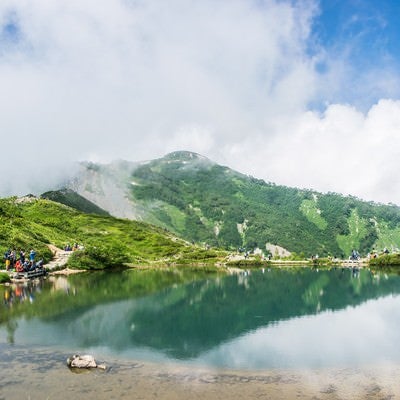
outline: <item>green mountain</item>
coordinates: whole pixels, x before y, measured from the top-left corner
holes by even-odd
[[[364,254],[374,249],[379,250],[384,248],[397,249],[400,243],[400,208],[394,205],[383,205],[333,193],[322,194],[311,190],[303,190],[277,185],[239,173],[192,152],[174,152],[162,158],[142,163],[116,162],[108,165],[92,164],[82,164],[80,172],[68,187],[110,214],[121,217],[145,221],[164,228],[189,241],[231,248],[239,247],[269,249],[273,253],[278,245],[291,252],[347,257],[353,248]]]
[[[161,228],[149,225],[145,223],[101,215],[86,214],[64,205],[52,201],[30,197],[0,199],[0,251],[3,255],[7,249],[23,250],[28,251],[32,248],[36,250],[37,257],[48,261],[53,257],[48,244],[62,248],[67,244],[77,243],[83,246],[83,250],[74,252],[69,261],[69,265],[76,268],[99,269],[121,266],[126,264],[139,265],[198,262],[217,262],[217,252],[202,249],[177,238]]]
[[[49,191],[44,193],[40,196],[41,198],[51,200],[71,207],[84,213],[90,214],[105,215],[110,215],[108,212],[102,209],[92,202],[70,189],[64,188],[65,189],[54,191]]]

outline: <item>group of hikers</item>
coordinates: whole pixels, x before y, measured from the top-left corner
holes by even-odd
[[[358,251],[354,249],[353,249],[349,258],[349,260],[357,261],[360,260],[360,255]]]
[[[22,248],[17,256],[16,250],[9,249],[4,253],[4,257],[5,265],[7,271],[15,270],[17,272],[26,272],[33,271],[38,268],[43,268],[43,260],[35,261],[36,253],[32,248],[27,256],[25,252]]]
[[[79,249],[81,247],[76,243],[74,243],[72,247],[69,243],[64,247],[64,251],[74,251]]]

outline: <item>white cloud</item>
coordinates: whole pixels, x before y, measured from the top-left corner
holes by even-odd
[[[252,174],[286,185],[350,194],[366,199],[384,202],[394,202],[400,200],[400,189],[395,185],[400,153],[400,144],[397,139],[400,126],[400,101],[383,100],[371,107],[366,115],[347,105],[329,105],[323,115],[312,112],[303,113],[295,119],[287,132],[282,131],[271,140],[266,138],[262,147],[263,138],[259,138],[256,146],[246,143],[245,152],[254,147],[251,158],[254,162]],[[240,168],[245,168],[248,162],[244,160],[242,167],[238,162]]]
[[[196,151],[239,170],[271,181],[298,186],[310,186],[320,190],[347,191],[365,198],[400,202],[400,194],[387,189],[385,179],[396,171],[395,144],[385,158],[381,153],[365,164],[365,155],[377,150],[383,124],[390,125],[383,135],[395,132],[399,122],[390,115],[398,106],[396,102],[384,101],[378,103],[365,115],[346,105],[329,105],[322,115],[307,111],[308,105],[337,95],[346,80],[345,75],[349,70],[344,61],[334,60],[321,48],[309,53],[311,25],[318,12],[317,1],[299,2],[233,0],[217,2],[210,0],[200,2],[179,0],[165,2],[157,0],[141,1],[116,0],[107,2],[66,0],[31,2],[27,0],[4,0],[0,5],[0,33],[10,23],[14,24],[13,40],[0,35],[0,132],[3,148],[11,149],[12,159],[25,160],[16,164],[3,156],[0,161],[0,193],[5,194],[33,191],[37,181],[51,185],[73,161],[88,158],[107,161],[116,158],[139,160],[162,156],[166,151],[184,149]],[[395,74],[384,71],[375,85],[378,92],[399,84]],[[327,72],[317,73],[315,65],[322,62],[327,66]],[[355,179],[360,181],[355,190],[352,183]]]

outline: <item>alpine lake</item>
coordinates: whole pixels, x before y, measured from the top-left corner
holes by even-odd
[[[400,391],[400,275],[387,272],[374,272],[368,269],[286,267],[236,271],[232,273],[208,273],[188,268],[81,273],[67,276],[55,275],[43,279],[0,287],[0,399],[68,399],[73,398],[120,399],[254,398],[271,399],[309,398],[322,399],[381,399],[398,398]],[[73,354],[90,354],[108,366],[106,371],[95,370],[74,372],[66,366],[66,358]]]

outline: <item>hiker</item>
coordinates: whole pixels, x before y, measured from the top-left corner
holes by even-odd
[[[34,260],[31,264],[30,269],[29,267],[28,271],[34,271],[36,268],[36,263]]]
[[[30,259],[30,262],[33,263],[35,259],[36,253],[32,248],[29,255]]]
[[[27,260],[26,259],[23,265],[23,269],[26,273],[27,272],[29,271],[31,267],[31,263]]]
[[[354,249],[353,248],[350,259],[353,260],[358,260],[360,257],[358,252]]]
[[[7,257],[5,261],[6,269],[8,272],[11,268],[11,265],[10,267],[11,262],[9,257]]]
[[[25,253],[21,248],[19,255],[20,253],[20,263],[23,265],[25,261]]]
[[[22,265],[20,260],[17,260],[15,266],[16,273],[17,272],[23,272],[24,268],[23,270],[23,263]]]
[[[10,254],[9,256],[10,262],[10,268],[13,269],[15,265],[16,261],[16,251],[13,249]]]
[[[5,265],[7,272],[10,268],[10,256],[11,250],[8,250],[4,253]]]

